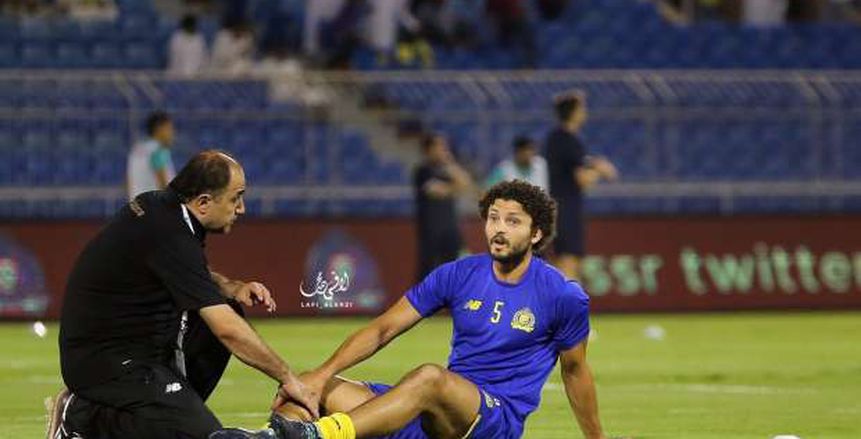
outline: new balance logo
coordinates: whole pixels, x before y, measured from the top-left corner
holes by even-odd
[[[167,384],[165,389],[165,393],[174,393],[179,391],[183,389],[182,388],[181,384],[177,382],[178,383],[173,383]]]
[[[470,300],[464,304],[463,308],[472,311],[477,311],[481,308],[482,304],[482,301],[478,300]]]

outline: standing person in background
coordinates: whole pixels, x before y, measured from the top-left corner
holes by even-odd
[[[345,0],[317,0],[306,3],[305,12],[303,19],[303,29],[302,48],[304,55],[312,59],[316,59],[320,57],[321,47],[322,25],[336,18],[344,6]]]
[[[537,153],[537,149],[535,143],[531,138],[524,136],[518,136],[513,143],[514,154],[512,158],[500,162],[491,172],[485,184],[488,188],[502,181],[517,180],[522,180],[539,187],[549,194],[549,185],[548,168],[546,160]]]
[[[198,74],[203,71],[206,65],[208,57],[206,43],[203,36],[197,29],[197,20],[195,16],[191,15],[187,15],[182,19],[179,30],[175,31],[170,40],[169,47],[169,52],[168,73],[183,76],[193,76]]]
[[[234,75],[243,73],[248,71],[252,65],[255,48],[254,34],[249,23],[238,19],[226,18],[221,29],[216,35],[213,47],[211,67],[214,71]]]
[[[528,18],[526,4],[521,0],[487,0],[485,3],[486,15],[495,29],[497,41],[506,49],[512,49],[516,51],[521,61],[522,67],[534,68],[537,62],[537,52],[535,32]]]
[[[612,181],[618,179],[618,171],[610,161],[600,156],[589,156],[578,134],[587,118],[585,94],[574,92],[558,97],[554,102],[559,125],[549,133],[546,142],[546,155],[549,166],[550,193],[558,202],[558,214],[557,237],[554,242],[555,264],[568,279],[579,279],[580,260],[585,255],[585,224],[583,204],[583,194],[601,180]]]
[[[423,162],[414,171],[413,181],[416,197],[416,210],[419,258],[418,279],[422,279],[435,268],[443,263],[457,259],[462,243],[455,206],[458,195],[468,192],[474,185],[469,175],[455,160],[444,137],[439,134],[431,134],[422,141]]]
[[[399,28],[417,34],[421,29],[421,23],[411,14],[408,0],[375,0],[370,2],[370,11],[366,18],[364,28],[366,32],[365,39],[367,45],[376,52],[379,64],[384,64],[393,53],[396,47]]]
[[[147,137],[134,145],[129,154],[127,164],[127,182],[128,198],[132,199],[137,195],[144,192],[164,189],[175,175],[175,170],[171,155],[170,149],[174,141],[175,132],[172,120],[168,114],[159,110],[150,114],[146,122],[146,129]]]

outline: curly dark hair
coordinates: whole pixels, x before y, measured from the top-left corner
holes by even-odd
[[[543,190],[539,187],[520,180],[512,180],[498,183],[489,189],[479,202],[479,209],[482,220],[487,220],[489,208],[497,199],[515,201],[521,204],[524,210],[532,218],[532,232],[538,229],[542,230],[542,239],[533,246],[534,251],[541,254],[554,237],[556,232],[557,203]]]

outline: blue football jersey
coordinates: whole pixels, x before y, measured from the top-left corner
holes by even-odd
[[[453,333],[448,368],[498,397],[504,399],[521,421],[539,406],[542,388],[554,366],[560,352],[572,348],[586,338],[589,332],[588,297],[578,283],[566,280],[562,274],[539,257],[533,257],[525,274],[517,285],[498,281],[492,270],[492,258],[488,253],[469,257],[440,266],[406,294],[407,299],[424,318],[443,308],[449,308],[453,319]]]

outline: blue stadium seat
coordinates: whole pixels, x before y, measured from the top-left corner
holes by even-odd
[[[103,68],[114,68],[123,66],[123,59],[118,44],[111,42],[103,41],[92,44],[91,55],[92,65]]]
[[[19,62],[15,43],[0,36],[0,68],[4,68],[17,67]]]
[[[76,42],[60,42],[57,47],[57,56],[53,63],[55,67],[64,68],[75,68],[86,67],[89,61],[87,55],[87,50],[84,45]]]
[[[157,51],[150,42],[137,41],[127,42],[124,48],[124,63],[125,67],[134,68],[162,68],[164,64]]]
[[[54,66],[55,57],[49,44],[40,42],[28,42],[21,45],[21,66],[27,68],[41,68]]]

